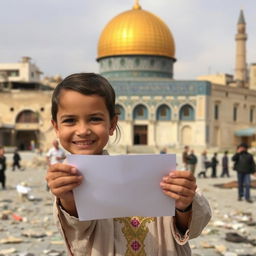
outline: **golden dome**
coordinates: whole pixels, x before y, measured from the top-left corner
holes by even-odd
[[[175,43],[171,32],[165,23],[160,18],[149,12],[142,9],[136,0],[132,10],[126,11],[113,18],[106,26],[101,34],[98,44],[98,59],[109,56],[126,55],[154,55],[175,58]]]

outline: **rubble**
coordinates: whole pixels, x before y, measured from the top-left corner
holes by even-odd
[[[54,223],[52,212],[52,206],[53,200],[52,196],[46,189],[46,184],[45,179],[46,169],[42,157],[26,165],[26,169],[21,172],[17,171],[13,172],[8,168],[6,172],[7,180],[7,190],[4,191],[0,190],[0,256],[62,256],[66,255],[64,243]],[[202,256],[206,255],[215,256],[250,256],[256,255],[256,217],[255,213],[256,205],[256,192],[253,188],[251,192],[254,203],[249,204],[244,201],[237,202],[237,188],[225,189],[214,186],[217,183],[222,184],[226,184],[232,181],[235,177],[235,172],[231,178],[201,179],[197,179],[198,186],[209,201],[212,209],[213,215],[212,219],[199,237],[190,241],[192,252],[192,256]],[[30,188],[26,197],[22,201],[16,186],[22,184],[26,187]],[[230,240],[230,233],[237,234],[242,237],[240,243],[236,243]]]

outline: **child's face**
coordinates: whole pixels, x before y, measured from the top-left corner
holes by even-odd
[[[86,95],[70,90],[63,90],[60,95],[57,117],[57,122],[52,121],[54,128],[62,146],[68,151],[73,154],[84,154],[88,155],[97,154],[101,154],[103,149],[107,143],[110,135],[112,135],[116,127],[117,118],[110,120],[109,113],[103,97],[96,95]]]

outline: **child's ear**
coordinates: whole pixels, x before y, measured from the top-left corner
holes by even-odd
[[[111,135],[113,135],[117,125],[118,119],[118,115],[116,115],[112,118],[111,122],[111,126],[109,131],[109,135],[113,136]]]
[[[56,121],[52,120],[51,121],[52,125],[54,129],[57,136],[58,138],[59,132],[58,126]]]

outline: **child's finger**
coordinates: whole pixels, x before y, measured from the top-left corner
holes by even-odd
[[[193,201],[193,197],[187,197],[173,192],[168,190],[163,190],[163,193],[172,198],[176,200],[176,203],[179,202],[179,204],[188,205]]]
[[[191,173],[193,172],[187,171],[182,171],[176,170],[171,172],[170,172],[168,176],[172,178],[184,178],[189,180],[194,181],[196,180],[193,174]]]
[[[70,165],[59,163],[55,163],[57,164],[52,165],[49,167],[48,172],[64,172],[74,174],[78,173],[78,169],[77,171],[76,167]]]
[[[196,190],[197,186],[195,182],[185,178],[172,178],[168,176],[164,176],[166,177],[163,177],[162,182],[165,183],[177,185],[188,188],[189,189]]]
[[[51,192],[57,197],[62,198],[62,197],[64,194],[72,192],[73,189],[79,185],[76,183],[72,183],[61,187],[53,188],[51,188]]]
[[[80,184],[83,178],[82,176],[64,176],[66,177],[61,177],[57,179],[51,181],[49,185],[51,185],[51,187],[58,188],[63,186],[67,186],[67,185],[75,183]]]
[[[160,183],[160,185],[163,190],[171,192],[177,194],[181,196],[188,197],[194,197],[195,193],[195,190],[188,188],[182,186],[176,185],[165,183]]]

